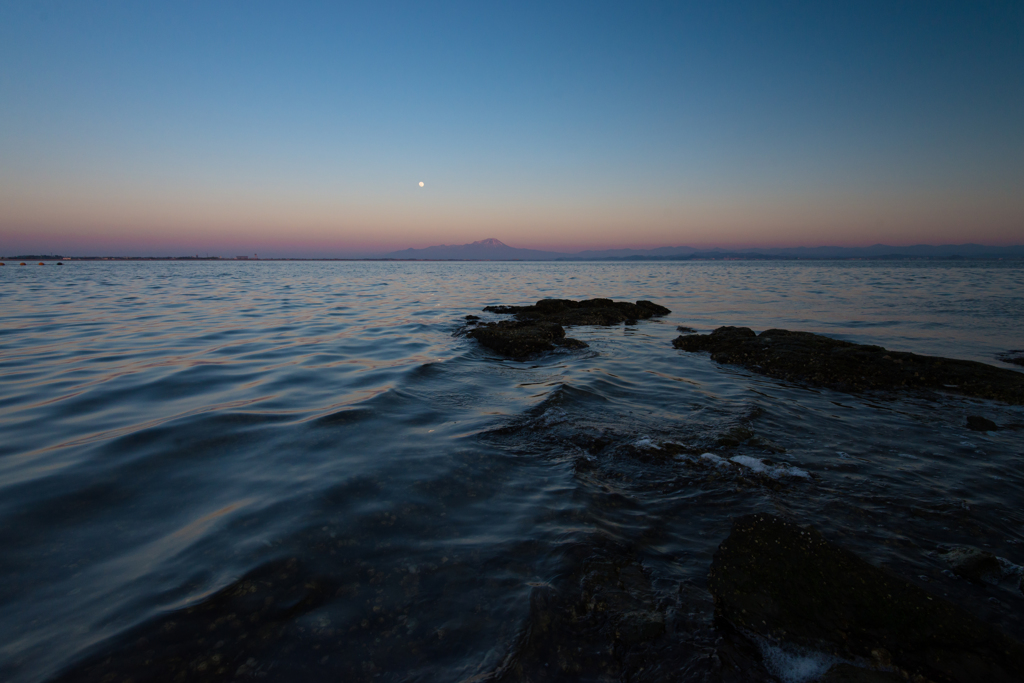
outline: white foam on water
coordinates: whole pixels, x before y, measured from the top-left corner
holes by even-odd
[[[661,450],[662,447],[656,444],[652,439],[648,437],[644,437],[634,442],[634,446],[638,448],[647,449],[652,449]]]
[[[709,462],[719,467],[728,466],[728,461],[721,457],[715,454],[708,452],[699,455],[700,458]]]
[[[784,683],[803,683],[816,680],[822,676],[831,666],[840,660],[828,654],[807,650],[784,649],[763,640],[759,642],[764,664],[770,673]]]
[[[905,453],[897,453],[898,457],[909,459],[913,459],[915,460],[920,459],[916,456],[911,454]]]
[[[769,474],[772,468],[770,466],[766,466],[761,460],[750,456],[743,456],[741,455],[730,458],[731,461],[735,463],[746,467],[757,473]]]
[[[795,467],[773,466],[765,464],[762,460],[749,456],[740,455],[729,458],[732,462],[748,468],[756,473],[763,474],[777,479],[786,476],[802,478],[810,478],[809,472]]]
[[[564,422],[568,420],[568,414],[563,410],[559,408],[549,408],[541,415],[536,419],[536,423],[542,426],[552,426]]]
[[[782,468],[776,468],[782,471],[787,476],[795,477],[805,479],[810,479],[810,475],[808,471],[804,470],[794,467],[786,467]]]
[[[837,451],[837,455],[842,459],[848,459],[851,457],[848,453],[841,451]]]
[[[1020,566],[1005,558],[1001,557],[996,557],[997,561],[999,562],[1003,577],[1024,576],[1024,567]]]

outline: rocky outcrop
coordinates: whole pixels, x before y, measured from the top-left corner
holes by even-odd
[[[588,300],[578,301],[562,299],[544,299],[531,306],[488,306],[484,310],[490,312],[513,315],[519,320],[547,321],[569,326],[578,325],[612,325],[624,323],[633,323],[639,320],[669,314],[669,309],[649,301],[625,302],[617,302],[609,299],[597,298]]]
[[[483,323],[467,331],[466,335],[477,340],[484,346],[506,356],[517,358],[544,351],[552,351],[555,347],[574,348],[583,348],[587,346],[583,341],[565,337],[565,329],[557,323],[541,321],[500,321],[493,323]]]
[[[721,327],[707,335],[692,334],[680,336],[673,341],[673,347],[687,351],[709,351],[716,362],[740,365],[759,373],[784,380],[807,382],[843,391],[882,390],[917,388],[939,390],[1015,404],[1024,404],[1024,374],[1008,369],[998,368],[977,362],[891,351],[879,346],[857,344],[811,333],[772,329],[756,334],[746,327]]]
[[[764,513],[737,518],[729,536],[716,551],[709,576],[709,587],[714,597],[716,617],[742,632],[779,645],[804,648],[865,666],[862,678],[860,672],[836,671],[830,680],[870,680],[871,669],[896,670],[906,679],[967,683],[973,681],[1010,682],[1024,680],[1024,646],[962,609],[874,566],[825,540],[815,529],[801,527]]]
[[[509,357],[520,358],[559,347],[568,348],[583,348],[587,346],[584,342],[566,337],[563,326],[633,324],[638,320],[670,313],[669,309],[648,301],[629,302],[616,302],[609,299],[595,299],[580,301],[560,299],[544,299],[531,306],[487,306],[484,311],[515,316],[513,320],[479,323],[468,318],[466,336],[476,339],[484,346]]]

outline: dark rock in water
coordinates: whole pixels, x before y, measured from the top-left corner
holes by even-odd
[[[905,679],[900,675],[894,672],[881,671],[862,668],[845,663],[841,663],[831,667],[821,678],[817,679],[817,683],[905,683]]]
[[[969,429],[977,431],[996,431],[1000,428],[996,423],[983,417],[977,416],[968,416],[966,420],[966,425]]]
[[[994,584],[998,583],[1002,576],[1002,568],[996,556],[991,553],[975,548],[964,546],[954,548],[944,555],[954,573],[963,578],[978,582]]]
[[[491,323],[481,323],[474,329],[467,331],[466,335],[475,339],[485,346],[504,355],[519,358],[539,352],[552,350],[557,346],[567,348],[583,348],[587,346],[583,341],[565,337],[564,325],[612,325],[621,323],[634,324],[637,320],[670,313],[668,309],[648,301],[639,301],[635,303],[617,302],[607,299],[595,299],[580,301],[557,299],[544,299],[531,306],[487,306],[484,311],[513,315],[516,320]]]
[[[483,345],[504,355],[516,358],[524,357],[534,353],[553,350],[556,346],[568,348],[583,348],[587,346],[584,342],[566,337],[562,326],[554,322],[532,321],[501,321],[494,323],[482,323],[465,334],[470,337],[476,339]]]
[[[997,356],[998,359],[1008,363],[1024,366],[1024,350],[1012,350]]]
[[[976,362],[890,351],[878,346],[856,344],[812,333],[773,329],[757,334],[745,327],[721,327],[707,335],[684,335],[673,340],[673,346],[686,351],[709,351],[716,362],[741,365],[758,373],[785,380],[808,382],[844,391],[889,390],[914,387],[946,391],[1016,404],[1024,404],[1024,374]]]
[[[518,644],[494,680],[508,681],[619,680],[628,669],[649,667],[651,662],[645,646],[661,637],[666,631],[664,612],[658,607],[650,581],[639,562],[627,554],[598,551],[578,564],[560,588],[544,585],[535,586],[531,592],[529,621]]]
[[[488,306],[484,310],[490,312],[513,315],[519,320],[529,320],[548,321],[568,326],[577,325],[612,325],[669,314],[671,310],[648,301],[638,301],[634,303],[613,301],[609,299],[594,299],[579,301],[560,299],[544,299],[531,306]]]
[[[473,315],[465,315],[465,320],[469,322],[478,321],[480,320],[479,316]]]
[[[765,513],[737,518],[729,536],[716,551],[709,576],[709,587],[714,597],[716,617],[739,630],[785,644],[822,652],[847,660],[870,661],[893,666],[907,678],[918,676],[934,681],[1019,681],[1024,679],[1024,646],[1000,631],[978,620],[971,613],[873,566],[845,550],[832,545],[813,529],[806,529]]]
[[[73,665],[53,679],[50,683],[104,683],[110,681],[183,681],[209,683],[231,680],[265,679],[267,662],[284,656],[282,645],[289,641],[283,634],[295,630],[295,620],[329,602],[339,586],[330,578],[307,575],[296,560],[278,560],[255,570],[197,604],[171,613],[136,628],[114,649],[103,650]],[[315,662],[310,662],[292,670],[290,680],[311,680],[315,675]]]

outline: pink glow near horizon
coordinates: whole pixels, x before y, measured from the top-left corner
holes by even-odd
[[[345,255],[468,243],[493,236],[513,247],[569,252],[594,249],[688,246],[699,248],[896,245],[981,243],[1001,246],[1020,243],[1024,216],[1019,207],[1005,200],[985,204],[954,197],[913,198],[914,202],[879,199],[847,198],[730,201],[726,198],[685,202],[597,202],[594,207],[579,199],[556,206],[537,201],[516,203],[506,198],[486,206],[457,196],[431,201],[398,197],[404,201],[335,202],[311,197],[308,202],[254,198],[251,204],[214,197],[188,204],[168,195],[111,203],[79,197],[47,202],[41,196],[29,202],[24,194],[7,197],[7,210],[0,217],[0,253],[52,253],[157,255],[206,253],[224,255],[259,252],[268,255]]]

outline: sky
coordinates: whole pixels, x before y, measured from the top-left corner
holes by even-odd
[[[354,256],[495,237],[515,247],[568,251],[609,248],[983,243],[1024,244],[1024,3],[971,1],[727,2],[268,2],[232,0],[185,2],[0,0],[0,254]]]

